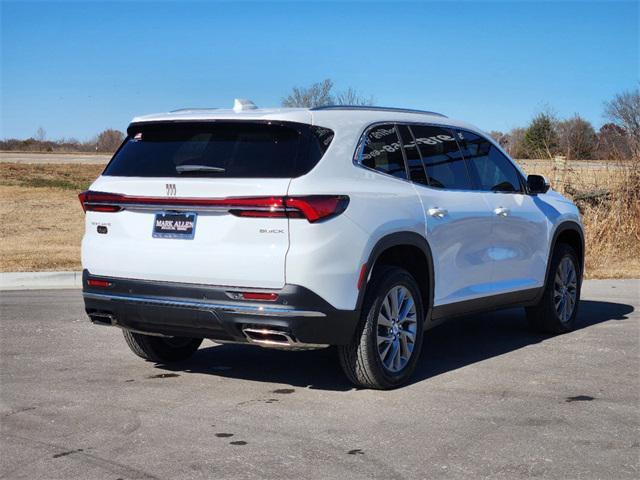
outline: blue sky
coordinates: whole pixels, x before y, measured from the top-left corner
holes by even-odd
[[[486,130],[505,130],[526,124],[533,114],[549,105],[560,117],[579,113],[599,127],[603,122],[602,103],[616,93],[639,85],[639,2],[610,0],[605,2],[570,1],[540,2],[511,1],[485,2],[265,2],[258,3],[184,2],[1,2],[2,86],[0,137],[29,137],[42,125],[49,138],[70,137],[85,139],[108,127],[124,130],[133,115],[191,106],[230,107],[234,97],[251,98],[260,106],[277,106],[292,86],[304,86],[330,76],[339,90],[351,86],[367,95],[373,95],[378,105],[433,109],[471,122]]]

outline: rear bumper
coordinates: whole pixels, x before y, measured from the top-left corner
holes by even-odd
[[[86,269],[83,273],[83,293],[86,312],[94,323],[115,325],[125,329],[151,334],[199,337],[222,341],[245,342],[249,340],[243,329],[281,331],[291,339],[291,346],[318,345],[341,345],[349,343],[354,333],[359,317],[358,311],[337,310],[314,293],[304,287],[289,285],[278,291],[278,299],[274,302],[257,302],[237,301],[230,298],[228,292],[239,291],[236,288],[93,276]],[[88,279],[102,280],[110,285],[103,287],[89,286]]]

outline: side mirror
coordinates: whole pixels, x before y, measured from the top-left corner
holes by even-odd
[[[549,183],[544,176],[538,175],[532,174],[534,175],[528,175],[527,180],[527,189],[528,193],[533,195],[546,193],[550,187]]]

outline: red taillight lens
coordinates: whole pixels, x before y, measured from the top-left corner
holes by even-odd
[[[242,217],[265,218],[305,218],[311,223],[326,219],[340,214],[347,208],[349,201],[348,196],[336,195],[319,195],[288,197],[247,197],[218,199],[198,198],[139,197],[101,192],[87,191],[79,194],[79,199],[85,212],[89,211],[106,212],[118,212],[126,208],[163,208],[180,207],[192,209],[220,209],[229,211],[231,214]]]
[[[293,213],[299,212],[311,223],[339,215],[347,208],[349,201],[348,196],[334,195],[313,195],[315,196],[286,197],[285,202],[288,212]],[[296,218],[294,214],[289,216]]]
[[[87,282],[88,286],[94,287],[105,288],[109,287],[113,284],[112,283],[108,281],[96,279],[88,279]]]
[[[83,209],[86,213],[87,211],[110,212],[117,212],[122,210],[122,206],[120,204],[125,197],[121,195],[98,192],[86,191],[79,194],[79,199]]]

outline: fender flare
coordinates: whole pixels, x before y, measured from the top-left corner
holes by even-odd
[[[581,272],[581,282],[584,274],[585,256],[585,243],[583,230],[580,224],[572,220],[567,220],[558,224],[555,229],[550,243],[550,247],[547,261],[544,285],[539,294],[533,303],[538,304],[544,294],[544,291],[549,281],[551,262],[557,243],[559,236],[563,233],[570,230],[575,232],[579,235],[581,243],[581,258],[579,258],[580,263],[579,267]]]
[[[434,291],[434,271],[432,251],[426,239],[418,233],[403,231],[389,234],[379,239],[372,249],[367,260],[365,274],[365,282],[361,287],[358,295],[356,307],[359,312],[361,310],[367,286],[369,282],[371,274],[381,254],[389,248],[399,246],[410,246],[419,248],[423,253],[427,261],[427,270],[426,274],[427,294],[426,304],[424,305],[427,321],[430,320],[433,307]]]

